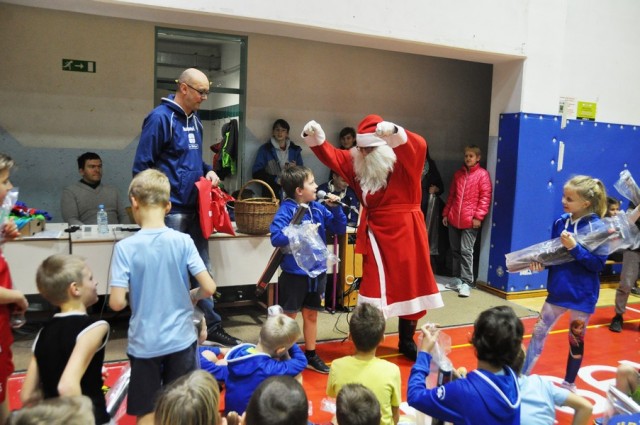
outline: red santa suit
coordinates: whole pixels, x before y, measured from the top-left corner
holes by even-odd
[[[385,317],[403,316],[407,319],[414,320],[424,315],[427,309],[443,307],[443,302],[434,277],[430,262],[430,255],[425,220],[420,208],[421,196],[421,180],[427,146],[423,137],[405,130],[396,125],[397,133],[382,139],[394,150],[397,160],[388,178],[386,187],[375,192],[364,194],[355,172],[353,155],[355,148],[350,151],[339,150],[326,141],[320,142],[317,137],[307,136],[305,140],[320,161],[343,178],[355,192],[363,207],[363,211],[357,233],[356,252],[363,254],[363,276],[360,287],[359,301],[373,304],[382,310]],[[373,137],[377,123],[383,121],[379,116],[369,115],[358,128],[358,138],[365,132]]]

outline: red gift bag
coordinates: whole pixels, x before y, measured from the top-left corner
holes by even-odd
[[[212,182],[204,177],[201,177],[199,181],[195,183],[199,193],[198,199],[199,203],[199,211],[200,223],[204,238],[208,239],[211,234],[215,231],[229,234],[235,236],[235,232],[232,225],[226,206],[226,202],[234,200],[234,198],[217,187],[212,187]]]

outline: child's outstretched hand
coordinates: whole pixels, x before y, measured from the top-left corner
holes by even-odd
[[[420,327],[423,334],[420,349],[421,351],[431,353],[438,339],[440,331],[434,324],[428,323]]]

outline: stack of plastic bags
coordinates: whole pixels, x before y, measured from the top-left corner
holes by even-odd
[[[587,233],[579,233],[575,235],[577,242],[596,255],[609,255],[616,251],[627,249],[635,249],[640,247],[640,231],[635,223],[640,216],[640,189],[628,170],[620,172],[620,179],[613,185],[620,194],[639,207],[629,213],[620,212],[617,216],[603,218],[601,227]],[[572,261],[573,257],[561,243],[559,238],[554,238],[528,247],[521,250],[506,254],[506,264],[508,272],[518,272],[528,269],[530,262],[538,262],[545,266],[556,265]]]

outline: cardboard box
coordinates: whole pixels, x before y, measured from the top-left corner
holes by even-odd
[[[41,219],[32,219],[24,226],[20,230],[20,235],[23,237],[27,236],[31,236],[35,234],[44,230],[45,228],[45,220]]]

